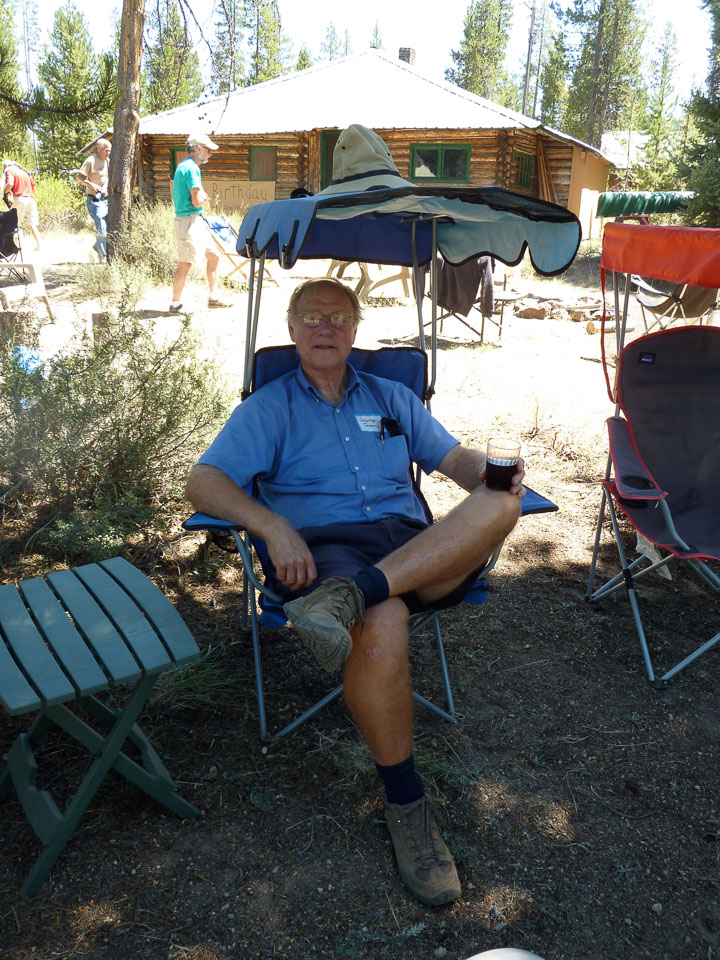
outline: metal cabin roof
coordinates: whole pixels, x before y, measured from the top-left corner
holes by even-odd
[[[542,125],[538,121],[493,103],[456,86],[427,78],[403,61],[391,59],[375,49],[365,51],[237,90],[229,95],[211,98],[141,119],[139,134],[182,135],[201,128],[215,136],[305,131],[320,128],[343,128],[352,123],[360,123],[375,129],[421,128],[436,129],[536,129]]]

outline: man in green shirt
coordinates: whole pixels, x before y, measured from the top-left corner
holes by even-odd
[[[187,158],[176,167],[173,182],[173,200],[175,211],[175,232],[178,254],[178,262],[174,276],[172,300],[169,308],[171,313],[183,313],[182,295],[188,274],[193,263],[203,250],[207,262],[206,271],[209,290],[208,307],[226,307],[232,305],[215,295],[219,261],[210,232],[202,218],[202,205],[209,197],[202,187],[200,166],[208,162],[211,153],[219,147],[205,134],[189,135],[186,142]]]

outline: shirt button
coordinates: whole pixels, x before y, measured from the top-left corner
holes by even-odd
[[[359,466],[355,466],[354,469],[355,471],[359,471]]]
[[[361,488],[363,491],[366,490],[366,485],[362,485]]]
[[[349,436],[346,436],[345,439],[346,442],[349,442],[350,439]]]
[[[369,512],[371,511],[371,507],[366,507],[366,511]]]

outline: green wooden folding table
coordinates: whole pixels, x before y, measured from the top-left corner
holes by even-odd
[[[0,801],[8,799],[14,788],[26,817],[44,846],[20,891],[24,895],[36,891],[42,884],[111,768],[180,817],[197,817],[197,809],[177,794],[175,785],[157,753],[136,722],[158,676],[167,669],[199,657],[199,648],[179,614],[159,589],[126,560],[117,558],[90,564],[0,587],[0,703],[7,713],[14,716],[37,712],[27,732],[18,734],[9,751],[7,764],[0,775]],[[62,813],[48,791],[36,788],[37,764],[33,752],[50,726],[55,724],[95,757],[71,800]],[[122,708],[109,710],[95,695],[103,691],[132,684]],[[123,753],[126,741],[139,750],[140,763]],[[95,726],[91,725],[70,708],[79,705]]]

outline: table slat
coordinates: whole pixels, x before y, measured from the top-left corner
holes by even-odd
[[[122,558],[118,557],[103,561],[99,564],[110,573],[127,591],[144,611],[168,648],[175,662],[183,663],[196,658],[199,654],[199,649],[195,640],[178,612],[161,591],[146,577],[132,565]]]
[[[76,698],[76,691],[55,660],[30,616],[15,585],[0,586],[0,625],[10,647],[20,665],[32,682],[43,701],[49,706]]]
[[[67,570],[48,574],[47,579],[70,613],[91,648],[115,683],[127,683],[138,679],[142,672],[123,639],[94,598],[72,571]]]
[[[108,689],[108,678],[101,669],[56,596],[42,578],[35,577],[20,583],[19,588],[35,619],[43,632],[47,642],[77,688],[80,695],[87,695]]]
[[[42,704],[37,694],[28,683],[6,647],[4,641],[0,637],[0,702],[7,713],[14,716],[39,709]]]
[[[146,673],[152,674],[168,667],[172,662],[167,651],[139,606],[107,572],[95,563],[76,568],[74,572],[92,594],[120,631]]]

